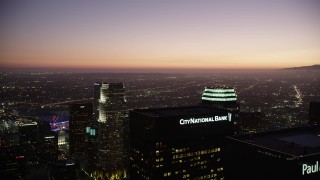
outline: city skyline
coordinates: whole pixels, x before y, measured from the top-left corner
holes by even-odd
[[[320,52],[320,24],[317,18],[320,14],[318,10],[320,6],[319,1],[258,1],[242,0],[239,1],[120,1],[89,2],[85,1],[27,1],[2,2],[1,11],[3,16],[0,20],[4,27],[0,34],[0,67],[8,69],[24,68],[69,69],[96,69],[153,71],[176,70],[229,69],[246,70],[277,69],[281,68],[319,64]]]
[[[100,179],[149,179],[148,177],[159,179],[170,178],[179,179],[183,178],[200,179],[218,178],[234,179],[252,177],[266,177],[272,179],[279,177],[299,177],[299,179],[313,179],[319,177],[319,172],[311,172],[308,168],[318,163],[319,155],[319,117],[316,112],[319,112],[319,71],[288,71],[284,70],[271,72],[221,73],[195,74],[167,73],[0,73],[1,84],[0,131],[1,162],[0,173],[6,179]],[[209,98],[210,102],[205,105],[203,100],[209,97],[233,96],[227,104],[222,101],[227,99]],[[264,160],[273,161],[278,165],[271,169],[267,167],[254,169],[268,164]],[[258,156],[261,161],[258,165],[246,168],[255,162]],[[101,83],[115,80],[122,83]],[[240,140],[249,136],[248,142]],[[237,146],[240,141],[243,148]],[[245,168],[239,169],[239,165]],[[238,163],[234,164],[235,158]]]

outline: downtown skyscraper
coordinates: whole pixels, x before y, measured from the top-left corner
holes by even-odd
[[[124,87],[122,83],[102,83],[100,91],[99,108],[98,129],[98,166],[107,172],[108,176],[118,176],[123,175],[126,164],[125,160],[127,156],[125,143],[127,140],[127,116],[126,100],[125,99]]]
[[[99,115],[99,106],[100,92],[102,84],[103,83],[97,82],[94,83],[93,92],[93,117],[96,123],[97,119],[98,121]]]
[[[225,136],[233,134],[233,116],[228,110],[207,106],[182,106],[178,107],[147,109],[137,109],[130,111],[129,115],[130,119],[130,152],[129,173],[130,179],[220,179],[224,179],[224,158],[225,146],[224,142]]]
[[[76,159],[80,158],[80,159],[84,157],[86,149],[86,146],[84,142],[85,141],[86,131],[86,127],[90,127],[93,123],[93,119],[92,116],[93,112],[93,108],[91,103],[86,103],[84,104],[71,104],[69,107],[69,112],[70,116],[69,123],[69,129],[70,147],[69,151],[71,156]]]
[[[202,104],[204,105],[208,105],[214,107],[220,108],[227,109],[231,111],[237,111],[239,110],[239,106],[237,102],[237,97],[235,89],[231,87],[205,87],[205,90],[203,91],[202,98]]]

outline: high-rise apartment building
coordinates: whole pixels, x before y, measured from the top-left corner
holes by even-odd
[[[88,104],[73,104],[69,106],[69,112],[70,116],[69,121],[69,149],[71,157],[76,158],[81,157],[79,158],[83,158],[85,154],[86,148],[86,144],[84,143],[86,138],[86,127],[90,126],[93,122],[92,113],[93,109],[91,103],[86,103]]]
[[[125,97],[124,87],[122,83],[102,83],[101,85],[99,103],[98,135],[98,163],[99,167],[110,173],[116,173],[116,176],[123,173],[123,171],[125,168],[126,150],[124,145],[124,141],[126,141],[127,134],[125,134],[126,130],[126,123],[127,113]]]
[[[232,122],[233,124],[232,114],[227,110],[215,108],[207,106],[191,106],[189,107],[159,108],[160,109],[139,109],[130,111],[130,153],[129,177],[133,179],[224,179],[224,165],[223,161],[224,147],[224,137],[233,133]]]

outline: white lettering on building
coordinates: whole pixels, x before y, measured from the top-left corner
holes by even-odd
[[[231,113],[226,116],[217,116],[201,118],[194,118],[184,119],[180,119],[179,124],[180,122],[180,125],[192,124],[205,123],[211,122],[224,121],[231,121]]]
[[[302,175],[314,173],[316,173],[320,171],[319,163],[317,160],[316,163],[312,165],[308,164],[303,164],[302,167]]]

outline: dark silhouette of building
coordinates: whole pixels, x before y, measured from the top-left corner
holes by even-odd
[[[85,142],[86,136],[86,127],[88,127],[92,126],[93,120],[92,113],[93,115],[93,110],[91,102],[86,104],[73,104],[69,106],[69,112],[70,116],[69,121],[69,143],[70,149],[69,149],[71,157],[75,158],[76,159],[78,158],[83,159],[85,156],[86,146]]]
[[[52,132],[52,133],[44,135],[40,137],[39,138],[39,143],[38,147],[39,159],[41,165],[43,165],[43,167],[52,167],[56,162],[58,158],[58,135],[54,132]]]
[[[38,146],[38,126],[36,122],[30,121],[26,121],[28,122],[21,122],[18,124],[19,134],[19,148],[21,148],[23,152],[23,154],[25,161],[26,168],[31,168],[38,165],[39,161],[37,150]]]
[[[86,170],[90,173],[94,172],[96,170],[97,166],[97,160],[98,156],[97,155],[98,149],[97,144],[98,146],[97,137],[97,129],[93,127],[86,127],[86,134],[85,138],[86,150],[85,154],[86,162]]]
[[[74,161],[70,160],[60,160],[53,166],[51,176],[52,177],[55,179],[68,180],[76,180],[77,178],[76,171],[78,168],[77,169],[77,165]]]
[[[127,112],[125,96],[124,87],[122,83],[102,83],[100,91],[99,106],[98,133],[98,163],[99,167],[107,172],[111,176],[119,176],[124,173],[125,169],[126,160],[127,156],[125,147],[124,142],[126,142],[127,134],[125,134],[127,126],[125,123],[127,118]]]
[[[56,163],[58,156],[58,136],[56,132],[52,132],[51,130],[50,123],[47,121],[40,120],[37,122],[38,126],[38,133],[39,139],[38,150],[39,162],[42,167],[51,167]]]
[[[26,170],[25,169],[25,154],[22,149],[18,146],[13,146],[11,147],[1,147],[0,150],[0,178],[3,179],[24,179]]]
[[[276,179],[320,179],[320,168],[319,164],[320,156],[320,126],[306,126],[305,127],[301,127],[254,134],[231,136],[227,137],[229,144],[226,153],[226,179],[245,179],[252,180],[259,179],[263,180]]]
[[[237,118],[235,120],[236,134],[245,134],[262,132],[263,130],[263,125],[265,124],[264,119],[265,121],[265,114],[261,112],[239,112],[239,114]]]
[[[311,124],[320,125],[320,102],[310,102],[309,105],[309,124]]]
[[[133,179],[224,179],[224,173],[223,155],[224,147],[224,136],[233,134],[232,119],[232,114],[227,110],[204,106],[192,106],[188,107],[163,108],[155,109],[139,109],[130,111],[129,118],[130,116],[130,158],[129,177]]]

